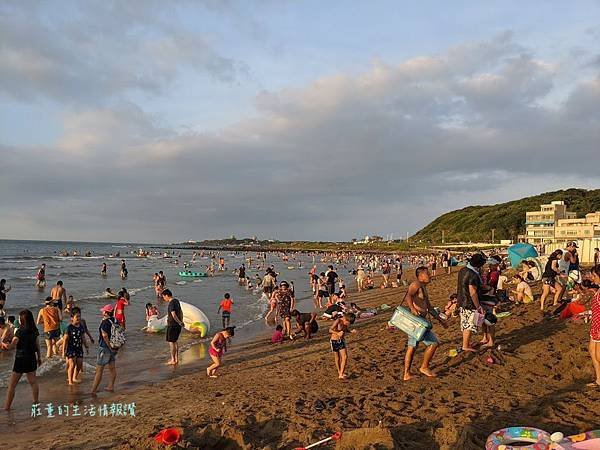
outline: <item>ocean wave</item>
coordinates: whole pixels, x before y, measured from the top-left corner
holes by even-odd
[[[149,285],[141,288],[135,288],[128,290],[129,294],[132,296],[133,296],[142,291],[144,291],[153,288],[153,285]]]
[[[27,280],[35,280],[38,278],[35,276],[23,276],[19,277],[13,277],[10,279],[22,281]]]
[[[66,367],[66,362],[61,358],[56,355],[49,359],[43,358],[41,366],[37,370],[35,375],[39,377],[50,374],[57,371],[64,370]],[[8,370],[3,373],[0,380],[0,387],[4,388],[8,387],[8,383],[12,370]],[[26,382],[27,377],[21,377],[20,382]]]

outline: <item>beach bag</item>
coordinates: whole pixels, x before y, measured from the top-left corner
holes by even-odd
[[[417,341],[421,341],[426,332],[432,328],[432,324],[422,317],[415,315],[407,308],[402,305],[407,295],[396,309],[389,323]]]
[[[112,349],[118,349],[124,345],[126,341],[125,331],[121,325],[114,318],[111,322],[111,334],[109,342]]]
[[[470,323],[476,327],[479,328],[481,327],[483,323],[485,318],[485,314],[479,313],[479,312],[475,310],[472,314],[470,318]]]

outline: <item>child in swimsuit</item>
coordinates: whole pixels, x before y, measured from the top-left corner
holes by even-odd
[[[210,344],[209,353],[213,362],[213,364],[207,368],[207,375],[211,378],[217,378],[216,371],[221,365],[221,360],[224,353],[227,349],[227,345],[228,339],[234,336],[234,327],[228,327],[215,334]]]
[[[146,307],[146,321],[149,321],[151,317],[156,316],[160,315],[159,314],[158,308],[150,303],[147,303],[145,307]]]
[[[85,353],[89,353],[89,348],[85,338],[85,329],[81,321],[80,312],[71,312],[71,322],[68,326],[65,334],[62,353],[63,358],[67,360],[67,369],[68,385],[81,382],[79,376],[82,370],[83,358],[83,347],[87,348]]]
[[[355,322],[355,315],[352,313],[347,313],[340,318],[336,319],[328,331],[331,335],[330,342],[331,348],[334,353],[334,359],[336,368],[338,372],[338,378],[342,380],[346,379],[345,370],[347,362],[347,352],[345,340],[345,332],[356,333],[355,329],[349,331],[349,326]]]

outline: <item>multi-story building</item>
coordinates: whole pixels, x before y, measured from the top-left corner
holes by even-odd
[[[549,204],[542,205],[539,211],[526,212],[526,232],[524,238],[525,241],[534,245],[551,243],[555,241],[555,231],[559,221],[565,219],[576,219],[576,213],[567,211],[567,207],[563,201],[554,201]]]
[[[595,212],[586,214],[585,218],[559,219],[555,229],[555,240],[558,241],[578,240],[600,238],[600,212]]]

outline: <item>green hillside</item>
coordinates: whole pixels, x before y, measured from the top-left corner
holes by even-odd
[[[580,218],[589,212],[600,211],[600,190],[569,189],[561,191],[550,192],[501,204],[485,206],[472,206],[450,212],[439,217],[413,236],[411,240],[426,243],[441,243],[443,230],[446,243],[455,242],[489,242],[491,238],[491,230],[495,229],[495,241],[502,239],[514,239],[525,231],[525,212],[539,210],[540,205],[562,200],[567,204],[569,211],[575,211]]]

